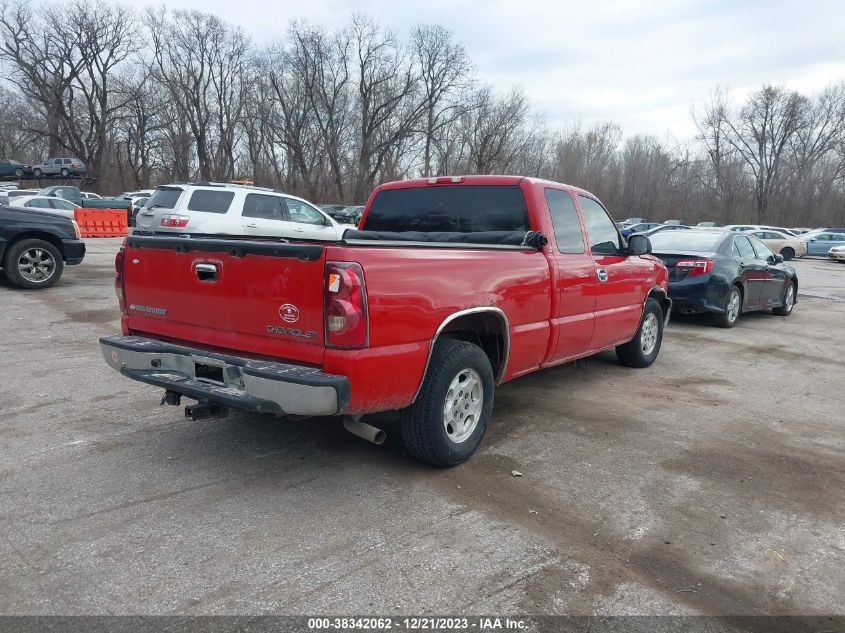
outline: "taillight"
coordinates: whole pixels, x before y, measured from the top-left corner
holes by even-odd
[[[363,271],[359,264],[348,262],[328,262],[326,266],[325,289],[325,337],[327,346],[346,349],[367,347],[368,343],[368,314],[366,290]]]
[[[81,232],[80,228],[78,224],[75,220],[71,220],[73,226],[74,232],[76,239],[81,239]]]
[[[124,267],[125,253],[124,248],[121,247],[115,257],[115,269],[116,273],[114,285],[115,291],[118,301],[120,310],[123,315],[127,314],[124,281]]]
[[[163,215],[160,222],[160,226],[165,227],[172,227],[183,228],[187,226],[190,220],[189,216],[177,215]]]
[[[676,263],[674,267],[688,270],[687,271],[687,276],[702,275],[711,272],[713,265],[713,260],[681,260]]]

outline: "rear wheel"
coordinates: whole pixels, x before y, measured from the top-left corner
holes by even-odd
[[[786,261],[793,259],[795,255],[795,250],[790,247],[784,247],[780,252],[780,253]]]
[[[782,316],[789,316],[791,313],[794,306],[795,298],[795,284],[790,281],[784,291],[782,299],[782,305],[772,310],[775,315]]]
[[[662,341],[664,323],[662,310],[658,302],[653,298],[649,297],[646,301],[640,325],[635,335],[629,342],[616,347],[617,358],[621,364],[637,368],[649,367],[654,361],[659,353]]]
[[[733,285],[726,296],[724,312],[720,313],[715,313],[713,316],[715,324],[720,327],[727,328],[732,328],[736,323],[741,312],[742,302],[742,295],[738,287]]]
[[[464,341],[444,339],[436,343],[420,392],[415,402],[401,413],[401,430],[404,443],[409,453],[421,461],[440,467],[454,466],[468,459],[480,444],[492,413],[494,384],[492,369],[489,360],[480,347]]]
[[[60,173],[62,177],[66,178],[68,177],[70,173],[68,169],[67,168],[63,168]]]
[[[23,169],[19,168],[18,167],[15,171],[15,177],[16,175],[19,179],[20,178],[24,176],[24,172]]]
[[[10,282],[17,286],[27,289],[45,288],[51,286],[60,278],[64,268],[64,263],[61,255],[57,248],[48,242],[38,239],[26,239],[14,244],[8,249],[4,263],[4,269]]]
[[[42,172],[39,168],[35,168],[33,171],[34,177],[37,178],[41,178],[42,174]]]

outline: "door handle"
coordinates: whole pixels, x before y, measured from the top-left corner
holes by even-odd
[[[257,228],[257,224],[253,223],[252,223],[244,225],[248,228]]]
[[[608,273],[605,268],[600,268],[596,270],[596,276],[598,281],[601,282],[606,282],[608,279]]]
[[[297,226],[293,227],[293,231],[296,232],[304,232],[304,229],[300,227],[295,227]]]
[[[218,281],[218,268],[216,264],[201,263],[195,264],[195,269],[197,276],[200,281]]]

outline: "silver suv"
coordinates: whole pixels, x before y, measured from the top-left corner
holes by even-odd
[[[32,166],[32,171],[35,178],[41,178],[42,176],[57,176],[68,177],[72,175],[80,175],[86,172],[86,165],[76,158],[49,158],[43,164]]]
[[[250,186],[203,182],[205,183],[174,184],[159,186],[138,213],[136,219],[136,230],[143,231],[188,234],[253,235],[257,236],[339,241],[345,229],[323,212],[307,201],[270,189]]]

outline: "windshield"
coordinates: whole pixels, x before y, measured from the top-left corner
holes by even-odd
[[[676,251],[707,252],[713,252],[718,244],[725,236],[719,232],[707,233],[691,230],[678,232],[669,230],[656,233],[649,237],[654,252],[672,252]]]
[[[376,231],[415,231],[472,232],[495,231],[528,231],[530,227],[526,203],[521,189],[515,185],[449,185],[443,186],[419,187],[381,191],[374,199],[366,219],[364,229]]]

